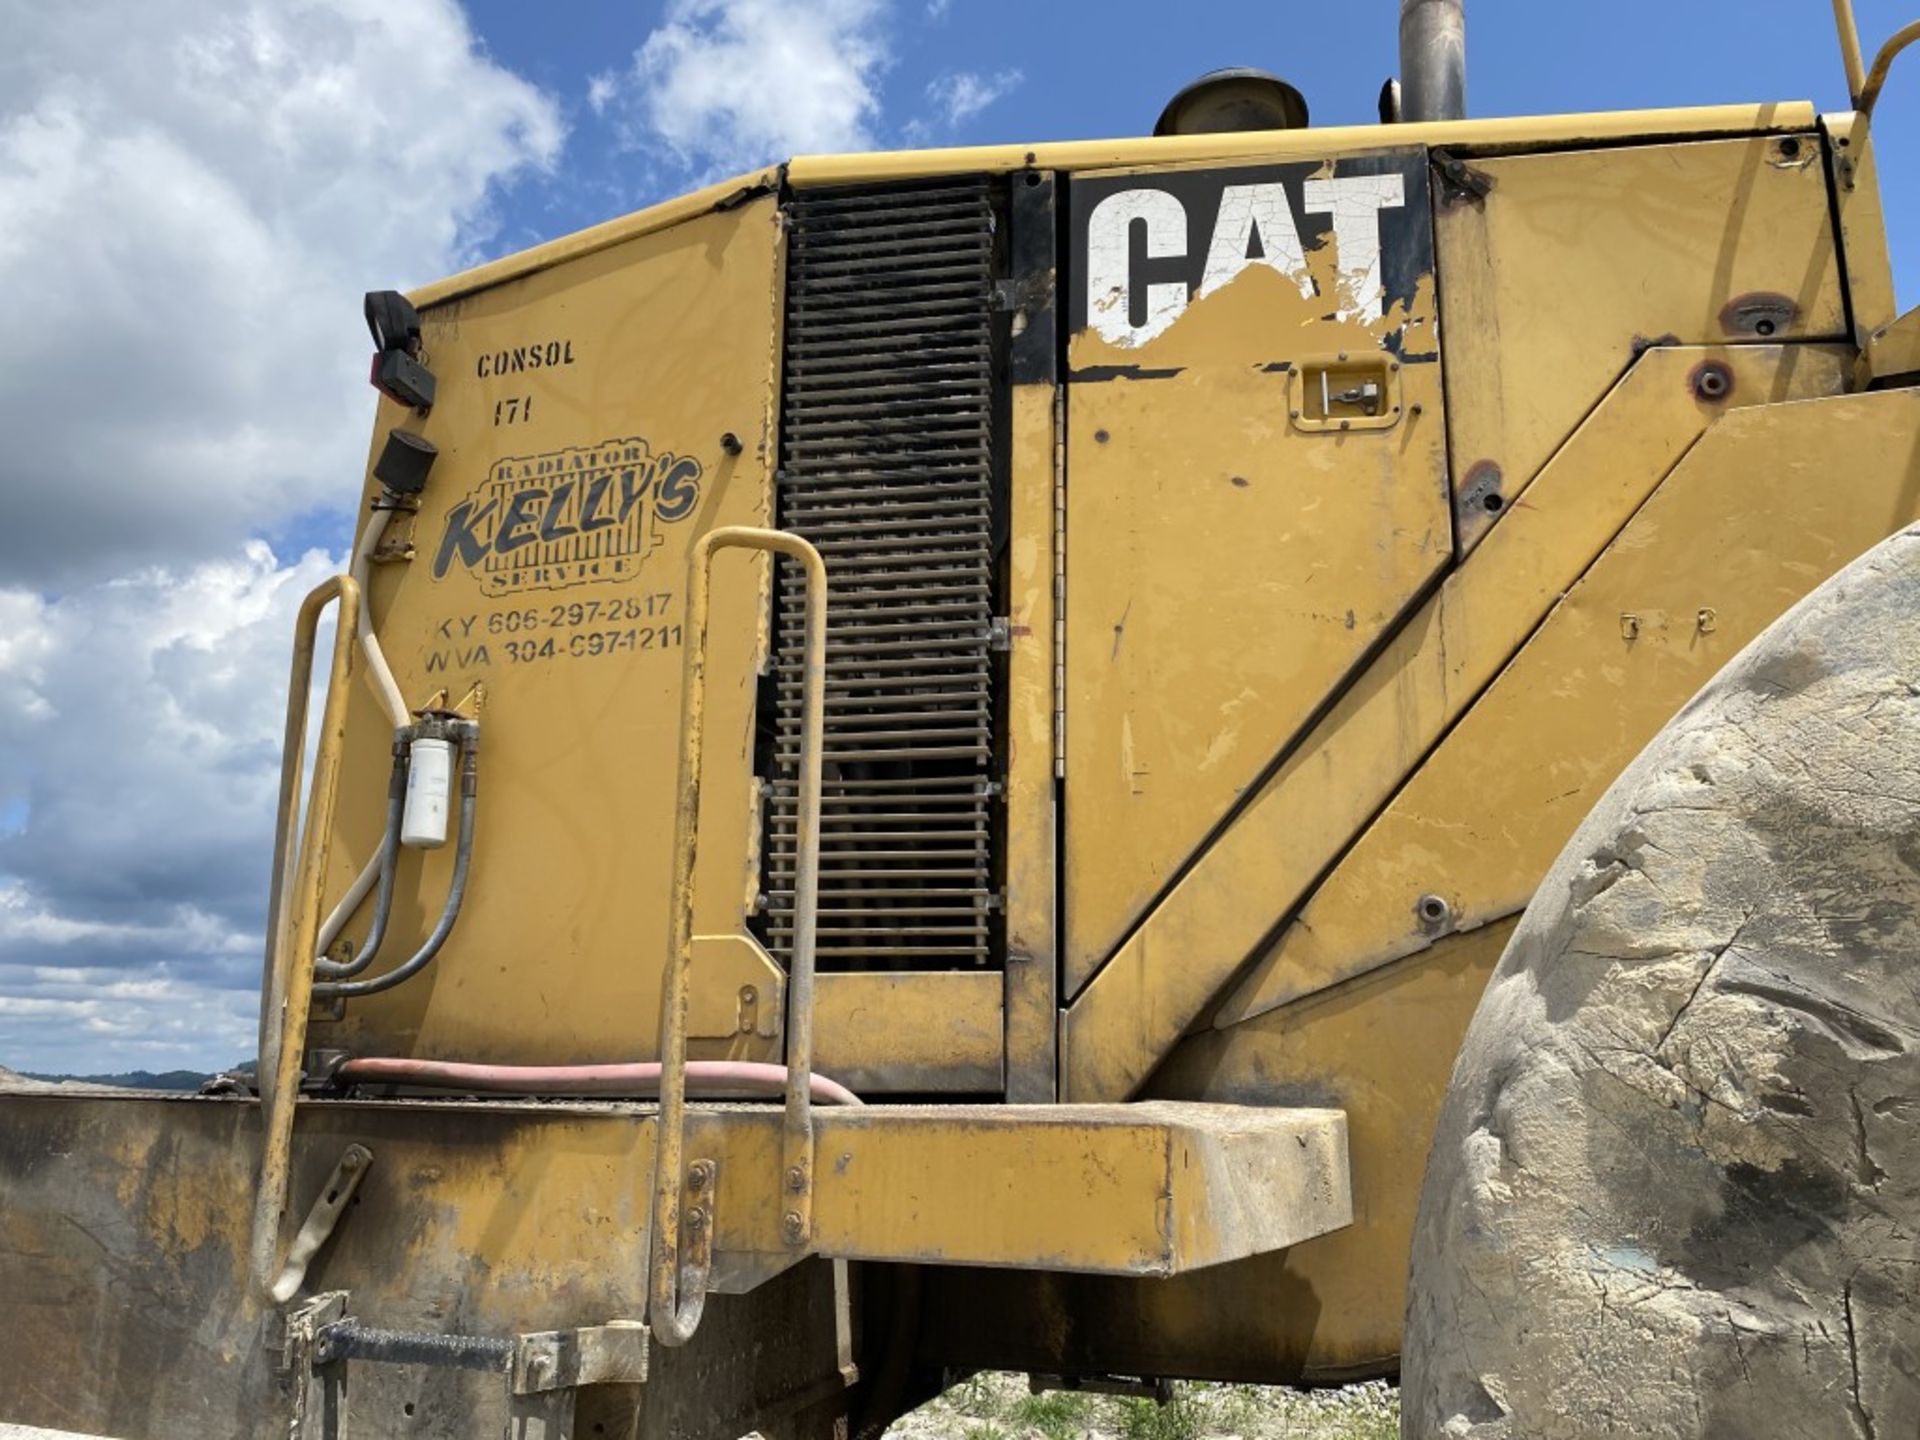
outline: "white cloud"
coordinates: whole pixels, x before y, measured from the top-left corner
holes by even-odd
[[[149,979],[131,982],[99,970],[52,971],[0,962],[0,1051],[11,1069],[51,1073],[118,1073],[131,1070],[216,1069],[232,1065],[253,1053],[256,1022],[255,996],[248,990],[218,987],[176,977],[160,964]]]
[[[168,1010],[166,1024],[132,1024],[129,1034],[165,1036],[171,1063],[228,1064],[244,1055],[228,1020],[198,1028],[197,1012],[228,1019],[251,1006],[259,970],[289,639],[300,598],[341,563],[317,550],[286,564],[256,540],[237,554],[179,571],[156,569],[79,588],[53,600],[0,590],[0,613],[15,616],[0,670],[0,803],[24,805],[24,826],[0,836],[0,1063],[19,1069],[67,1068],[49,1056],[83,1052],[79,1069],[127,1069],[144,1063],[82,1040],[116,1032],[109,1025]]]
[[[0,277],[10,343],[0,354],[0,577],[41,587],[69,586],[166,555],[180,562],[226,551],[248,533],[348,499],[364,457],[371,406],[358,297],[366,289],[413,284],[466,263],[487,227],[490,187],[526,167],[552,163],[562,134],[552,102],[481,55],[454,0],[146,0],[134,6],[76,0],[62,5],[9,5],[0,74]]]
[[[455,0],[150,0],[73,3],[7,6],[0,60],[0,286],[9,341],[0,356],[0,782],[0,1064],[29,1069],[109,1070],[227,1065],[251,1052],[290,629],[301,596],[342,561],[318,551],[283,560],[254,535],[352,509],[373,416],[359,298],[366,289],[415,284],[480,259],[499,185],[556,160],[563,134],[554,103],[484,55]]]
[[[663,142],[683,168],[711,175],[735,173],[797,154],[871,149],[880,109],[877,81],[889,58],[883,35],[889,0],[815,0],[803,6],[780,0],[670,0],[664,22],[649,35],[625,71],[594,78],[587,98],[597,113],[615,113],[634,146]]]
[[[1008,69],[987,77],[974,72],[949,73],[938,77],[926,87],[926,99],[933,105],[940,120],[949,128],[956,128],[1016,88],[1025,79],[1018,69]]]

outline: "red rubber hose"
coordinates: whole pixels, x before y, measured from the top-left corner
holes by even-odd
[[[658,1062],[533,1066],[517,1066],[388,1057],[366,1057],[346,1060],[335,1074],[344,1081],[366,1083],[387,1083],[483,1092],[534,1095],[642,1095],[657,1092],[662,1068]],[[787,1080],[786,1066],[764,1062],[695,1060],[685,1063],[687,1087],[692,1094],[779,1097]],[[817,1072],[809,1077],[812,1098],[819,1103],[855,1106],[863,1104],[848,1088]]]

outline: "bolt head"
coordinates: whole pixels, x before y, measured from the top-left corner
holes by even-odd
[[[1725,398],[1732,390],[1732,374],[1724,365],[1708,364],[1701,367],[1694,376],[1693,388],[1696,396],[1704,400],[1715,401]]]
[[[796,1242],[802,1237],[804,1228],[802,1219],[798,1212],[788,1211],[783,1218],[783,1232],[786,1238],[790,1241]]]
[[[786,1175],[787,1185],[790,1190],[799,1191],[804,1187],[805,1179],[802,1169],[798,1166],[789,1167]]]

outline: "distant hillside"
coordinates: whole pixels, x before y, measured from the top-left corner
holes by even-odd
[[[20,1072],[25,1078],[51,1082],[69,1081],[122,1088],[184,1092],[195,1092],[210,1076],[203,1072],[179,1070],[158,1073],[141,1070],[115,1074],[75,1075]]]

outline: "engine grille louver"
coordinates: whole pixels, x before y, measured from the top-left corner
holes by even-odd
[[[810,539],[826,558],[830,581],[818,963],[823,969],[950,968],[988,963],[992,899],[993,663],[993,315],[995,223],[987,181],[806,192],[790,202],[777,523]],[[764,880],[768,939],[782,962],[790,957],[794,893],[802,578],[782,562],[774,641],[776,702]]]

